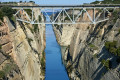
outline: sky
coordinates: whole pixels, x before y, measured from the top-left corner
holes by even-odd
[[[3,2],[10,1],[18,1],[16,2],[23,1],[28,1],[26,2],[31,1],[36,1],[34,2],[38,4],[41,5],[39,4],[44,5],[72,5],[76,4],[76,5],[85,3],[89,3],[97,0],[0,0],[1,2],[5,1]],[[98,0],[96,1],[100,1],[102,0]]]

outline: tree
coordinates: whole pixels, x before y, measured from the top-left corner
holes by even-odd
[[[4,14],[1,10],[0,8],[0,20],[4,21],[3,20]]]
[[[13,10],[11,7],[5,6],[1,8],[1,10],[5,15],[6,16],[9,18],[11,18],[16,11],[17,10]]]

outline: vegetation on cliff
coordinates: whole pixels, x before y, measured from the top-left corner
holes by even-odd
[[[117,45],[117,41],[109,42],[108,40],[105,44],[106,49],[111,53],[117,56],[120,56],[120,45],[118,48]]]
[[[42,74],[45,75],[45,52],[43,50],[42,55],[42,57],[40,63],[41,61],[41,66]]]
[[[31,15],[32,17],[32,10],[30,9],[24,9],[30,17]]]
[[[16,13],[16,10],[11,8],[12,7],[5,6],[1,8],[0,9],[0,20],[4,21],[3,20],[3,17],[6,16],[8,17],[13,24],[15,24],[16,19],[14,19],[16,18],[12,15]]]
[[[97,50],[99,48],[93,44],[89,44],[89,47],[92,49]]]
[[[110,65],[110,60],[108,60],[102,59],[101,63],[104,65],[107,70],[109,70],[111,66]]]
[[[11,73],[12,75],[15,70],[17,73],[18,69],[18,67],[14,62],[12,58],[10,58],[8,62],[9,63],[4,64],[4,65],[0,71],[0,80],[3,79],[1,80],[6,80],[8,73],[10,75]],[[19,73],[20,72],[18,72],[18,73]]]
[[[100,4],[98,3],[105,4],[120,4],[120,1],[118,0],[105,0],[101,1],[97,1],[90,3],[93,4]]]

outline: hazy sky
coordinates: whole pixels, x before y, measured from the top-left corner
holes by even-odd
[[[0,1],[4,2],[3,1],[7,2],[5,1],[18,1],[16,2],[23,1],[34,1],[38,4],[51,4],[49,5],[56,4],[63,4],[61,5],[67,4],[65,5],[78,4],[89,3],[95,1],[97,0],[95,0],[0,0]],[[100,0],[98,0],[98,1],[102,1]]]

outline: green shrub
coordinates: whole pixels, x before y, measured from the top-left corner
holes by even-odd
[[[44,51],[43,54],[42,52],[43,56],[40,62],[41,62],[42,74],[45,75],[45,60]]]
[[[5,76],[5,72],[4,71],[0,71],[0,78],[3,78]]]
[[[108,60],[102,59],[101,63],[104,65],[107,70],[111,69],[110,68],[110,60]]]
[[[120,10],[116,10],[118,9],[114,10],[114,12],[112,12],[113,17],[113,21],[115,24],[120,15],[119,14]]]
[[[117,42],[118,41],[112,41],[114,42],[107,41],[106,43],[105,41],[105,46],[108,50],[109,49],[112,47],[116,48]]]
[[[103,72],[102,75],[103,76],[106,74]]]
[[[15,24],[16,20],[16,19],[13,15],[10,20],[12,20]]]
[[[94,54],[94,58],[97,58],[98,56],[98,54]]]
[[[91,3],[94,4],[99,4],[97,3],[101,2],[101,4],[120,4],[120,1],[118,0],[104,0],[102,1],[95,1]]]
[[[114,54],[115,55],[120,56],[120,47],[117,48],[117,41],[110,42],[108,41],[106,42],[105,43],[105,47],[109,52]]]
[[[8,74],[14,69],[15,69],[15,64],[11,63],[6,63],[8,64],[4,64],[6,65],[2,68],[4,69],[0,71],[0,78],[2,78]]]
[[[34,24],[34,32],[35,32],[39,31],[38,24]]]
[[[5,74],[7,74],[13,69],[13,65],[11,64],[7,64],[5,65],[3,71],[4,69]]]
[[[6,16],[10,19],[16,11],[17,10],[13,10],[11,7],[5,6],[1,8],[1,10],[4,14]]]
[[[115,54],[113,55],[117,55],[117,51],[116,53],[117,49],[113,47],[110,47],[109,52]]]
[[[110,61],[108,60],[107,59],[104,65],[107,69],[108,71],[110,68]]]
[[[0,20],[4,21],[3,20],[4,15],[5,16],[1,9],[0,10]]]
[[[93,44],[89,44],[89,47],[92,49],[97,50],[99,48]]]
[[[101,63],[104,64],[105,63],[105,59],[102,59]]]
[[[109,47],[111,46],[109,46],[111,42],[107,42],[109,41],[105,42],[105,46],[107,50],[108,49],[109,51]]]
[[[120,58],[120,47],[118,48],[117,49],[117,56],[119,56]]]

